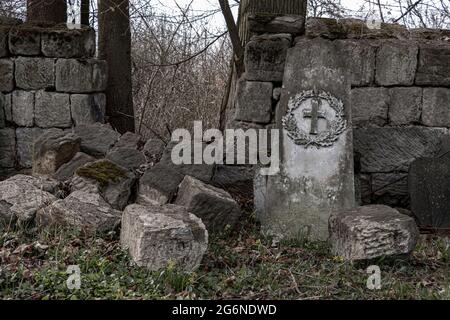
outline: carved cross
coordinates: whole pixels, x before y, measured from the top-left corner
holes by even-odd
[[[318,123],[319,119],[326,119],[326,113],[321,111],[320,112],[321,103],[322,103],[320,99],[316,97],[315,96],[312,100],[312,109],[310,109],[304,110],[303,115],[304,118],[311,118],[311,125],[310,134],[313,135],[317,135],[318,133]]]

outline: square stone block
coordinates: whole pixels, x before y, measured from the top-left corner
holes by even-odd
[[[34,110],[35,96],[34,92],[17,90],[12,93],[12,120],[16,125],[24,127],[32,127],[34,124]]]
[[[351,93],[353,125],[358,126],[370,126],[374,125],[379,126],[383,126],[387,124],[387,122],[390,98],[388,89],[384,88],[354,88]]]
[[[9,33],[9,47],[11,54],[15,55],[30,56],[35,56],[40,54],[41,44],[41,29],[36,27],[23,26],[19,26],[11,29]]]
[[[83,27],[85,28],[72,30],[68,29],[50,30],[44,32],[41,37],[42,51],[46,57],[65,58],[90,58],[94,56],[96,47],[95,36],[95,29]]]
[[[433,42],[431,43],[420,45],[418,68],[416,79],[416,85],[441,86],[450,86],[450,44],[442,42]]]
[[[86,60],[74,59],[58,59],[56,65],[56,90],[60,92],[77,93],[83,93],[100,92],[105,90],[107,85],[107,65],[105,61],[90,59]]]
[[[432,127],[450,127],[450,88],[424,88],[423,93],[423,106],[422,121],[424,125]]]
[[[103,124],[105,118],[106,98],[105,94],[74,94],[70,96],[71,102],[71,111],[73,120],[75,125],[87,124],[91,124],[97,122],[102,122]]]
[[[389,93],[391,98],[389,110],[389,119],[391,125],[400,125],[417,124],[420,122],[420,118],[422,110],[422,88],[416,87],[398,87],[394,88],[390,88]]]
[[[240,81],[238,85],[235,120],[267,124],[271,122],[272,104],[273,83],[268,82],[260,82]]]
[[[20,57],[15,60],[15,74],[16,84],[18,88],[26,90],[34,90],[54,88],[55,86],[54,63],[54,59],[46,58]]]
[[[42,128],[49,128],[53,127],[64,128],[68,128],[72,126],[72,122],[70,106],[70,94],[59,93],[39,91],[36,93],[35,114],[35,121],[36,125]]]

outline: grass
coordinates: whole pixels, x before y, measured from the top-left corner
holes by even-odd
[[[172,265],[160,272],[153,272],[134,266],[113,235],[107,240],[83,238],[63,230],[42,231],[38,233],[19,231],[5,232],[0,238],[0,299],[34,299],[38,300],[57,299],[407,299],[449,299],[449,283],[450,260],[448,240],[433,236],[423,236],[417,249],[409,259],[387,259],[351,264],[331,255],[327,243],[314,243],[300,240],[284,242],[274,246],[271,240],[261,237],[257,226],[249,219],[238,232],[228,232],[211,241],[209,251],[198,272],[189,274],[178,272]],[[382,290],[367,290],[367,267],[374,264],[381,268]],[[69,276],[66,272],[69,265],[79,265],[81,272],[81,290],[69,290],[65,284]]]

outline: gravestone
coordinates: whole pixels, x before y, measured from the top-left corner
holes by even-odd
[[[282,157],[280,171],[277,175],[267,177],[265,186],[258,182],[258,187],[264,194],[259,198],[264,199],[263,210],[258,210],[258,217],[265,232],[285,238],[305,237],[317,240],[326,240],[328,236],[328,221],[332,212],[353,208],[355,204],[352,133],[350,95],[350,80],[337,45],[331,41],[321,39],[307,40],[297,40],[297,45],[289,50],[285,70],[283,92],[277,114],[277,126],[283,129],[280,153]]]

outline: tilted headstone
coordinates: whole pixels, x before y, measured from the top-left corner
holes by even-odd
[[[337,46],[333,42],[321,39],[309,40],[305,39],[297,42],[296,46],[289,50],[285,69],[284,84],[280,107],[277,111],[277,124],[283,130],[281,146],[281,167],[278,175],[267,177],[267,185],[263,187],[265,203],[263,211],[259,210],[258,215],[264,231],[285,238],[303,236],[314,239],[326,240],[328,236],[328,220],[332,212],[355,207],[353,152],[350,95],[350,80]]]

